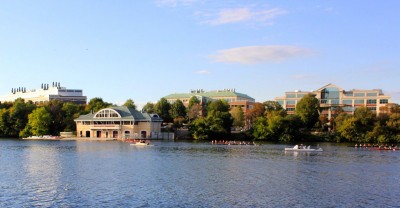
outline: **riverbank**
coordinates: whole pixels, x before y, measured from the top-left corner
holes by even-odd
[[[49,140],[66,141],[101,141],[111,141],[118,140],[115,138],[97,138],[79,137],[29,137],[27,138],[22,138],[22,140]]]

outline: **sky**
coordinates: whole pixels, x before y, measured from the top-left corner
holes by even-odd
[[[87,98],[101,97],[104,101],[120,105],[131,98],[139,107],[173,93],[187,93],[194,89],[214,90],[235,88],[237,92],[244,93],[254,98],[258,102],[271,100],[293,90],[312,91],[331,83],[346,90],[357,89],[382,89],[385,94],[392,96],[392,102],[400,103],[400,11],[400,0],[355,0],[315,1],[305,0],[286,1],[278,0],[118,0],[0,0],[0,95],[6,95],[14,88],[38,89],[44,83],[60,82],[61,86],[73,89],[82,89]]]

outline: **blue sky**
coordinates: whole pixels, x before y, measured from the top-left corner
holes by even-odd
[[[0,0],[0,95],[8,94],[13,87],[39,88],[42,83],[60,82],[63,87],[82,89],[88,98],[99,97],[108,102],[119,104],[131,98],[140,106],[149,101],[154,103],[162,97],[175,92],[188,92],[192,89],[212,90],[234,88],[239,92],[248,94],[261,102],[283,95],[285,91],[300,90],[315,90],[331,82],[345,89],[381,89],[392,97],[393,102],[400,103],[400,11],[400,1],[394,0],[315,1],[303,0],[290,1],[230,0],[150,0],[146,1],[104,0],[57,0]]]

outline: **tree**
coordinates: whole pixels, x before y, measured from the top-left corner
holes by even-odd
[[[96,97],[91,99],[86,107],[86,110],[89,112],[93,111],[93,113],[94,113],[104,108],[108,107],[112,105],[111,103],[104,102],[102,98]]]
[[[246,114],[246,122],[245,126],[250,129],[253,128],[254,125],[253,125],[256,119],[262,116],[264,116],[265,110],[265,105],[261,103],[257,102],[256,102],[253,107],[253,108],[248,110]]]
[[[262,104],[266,107],[265,108],[266,113],[273,111],[278,111],[283,110],[283,108],[278,102],[274,101],[266,101]]]
[[[188,107],[188,119],[190,123],[191,121],[196,119],[201,116],[200,112],[201,113],[203,108],[201,104],[198,104],[197,103],[193,104],[189,109]]]
[[[319,119],[319,100],[312,94],[307,94],[297,103],[295,111],[298,116],[300,117],[303,122],[305,126],[305,127],[310,128],[314,127],[314,126]]]
[[[51,121],[48,127],[49,134],[54,135],[58,135],[59,133],[60,132],[64,130],[66,126],[65,117],[65,112],[62,110],[63,104],[62,102],[56,100],[52,100],[45,106],[47,111],[48,112],[49,112],[51,119]]]
[[[25,127],[28,121],[28,116],[36,107],[33,103],[29,102],[25,103],[23,99],[19,98],[20,99],[15,100],[13,105],[10,109],[10,119],[9,126],[10,124],[8,136],[16,137],[18,136],[20,131],[22,131]]]
[[[142,110],[148,113],[155,113],[155,108],[153,103],[147,102],[146,105],[143,106]]]
[[[161,98],[156,104],[155,107],[155,111],[164,121],[165,122],[169,123],[172,122],[172,119],[169,112],[170,112],[171,106],[165,98]]]
[[[82,106],[74,103],[68,102],[64,103],[63,102],[62,111],[63,111],[65,116],[64,118],[64,122],[65,126],[64,131],[75,131],[76,129],[76,125],[74,119],[79,117],[82,111],[83,111]]]
[[[201,103],[199,99],[195,96],[194,96],[190,98],[189,101],[188,107],[189,109],[192,108],[193,105],[200,104]]]
[[[51,116],[49,112],[48,113],[45,107],[41,107],[36,109],[29,115],[28,123],[25,128],[23,132],[22,130],[21,136],[27,136],[26,134],[29,132],[33,134],[38,136],[41,135],[45,135],[49,133],[49,126],[51,122]]]
[[[269,135],[268,124],[268,120],[267,118],[262,116],[263,117],[260,117],[256,118],[254,122],[253,135],[255,139],[268,139]]]
[[[235,107],[231,110],[231,114],[233,119],[233,126],[238,127],[243,127],[244,125],[244,115],[243,111],[241,107]]]
[[[137,110],[135,109],[137,108],[133,100],[132,99],[128,99],[123,105],[123,106]]]
[[[208,113],[207,118],[208,121],[215,131],[215,132],[224,133],[230,133],[230,129],[232,126],[233,120],[231,115],[229,112],[229,104],[224,100],[217,100],[210,103],[207,108]]]
[[[170,114],[173,119],[180,117],[185,117],[186,115],[186,108],[181,100],[177,99],[179,100],[177,100],[171,105]]]
[[[11,128],[10,122],[11,124],[10,111],[11,110],[3,108],[1,109],[0,110],[0,136],[9,136],[11,131],[10,126]]]
[[[194,121],[189,125],[189,129],[194,139],[200,139],[198,140],[207,139],[209,138],[210,131],[210,128],[206,119],[207,118],[200,117]]]

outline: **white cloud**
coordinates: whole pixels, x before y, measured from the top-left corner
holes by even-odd
[[[197,74],[199,74],[206,75],[204,74],[209,74],[211,73],[207,70],[202,70],[194,72]]]
[[[236,8],[224,9],[214,14],[208,14],[203,16],[211,16],[211,18],[204,22],[213,25],[219,25],[232,23],[245,22],[253,21],[256,22],[261,22],[265,23],[272,24],[272,21],[275,17],[286,13],[286,11],[278,8],[269,9],[255,10],[249,7],[244,7],[240,8]]]
[[[313,53],[311,50],[303,48],[293,46],[279,45],[269,45],[265,46],[250,46],[221,50],[215,54],[210,56],[214,61],[219,62],[232,63],[249,64],[253,64],[265,62],[280,62],[292,58],[302,57],[312,55]]]

